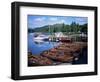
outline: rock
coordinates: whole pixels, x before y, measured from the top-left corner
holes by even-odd
[[[28,62],[29,66],[37,66],[35,65],[39,66],[52,65],[58,65],[65,62],[72,62],[73,60],[77,60],[79,56],[81,51],[82,51],[83,48],[87,48],[87,43],[85,42],[74,42],[70,43],[62,43],[58,46],[49,50],[45,51],[39,55],[32,55],[32,54],[30,51],[28,54]]]
[[[52,52],[48,51],[49,52],[43,53],[41,55],[50,59],[62,62],[69,62],[73,60],[74,56],[73,57],[71,53],[65,53],[67,54],[63,53],[59,52],[60,51],[56,52]]]
[[[29,66],[30,64],[31,66],[38,65],[52,65],[53,63],[54,62],[46,57],[43,57],[39,55],[40,56],[34,56],[29,54],[28,57]]]

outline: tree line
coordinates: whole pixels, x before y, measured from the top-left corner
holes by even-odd
[[[32,29],[33,28],[28,28],[28,33],[39,32],[49,32],[53,33],[58,32],[65,32],[70,33],[68,32],[73,33],[71,32],[76,33],[80,33],[81,32],[87,34],[88,28],[87,27],[87,23],[82,25],[79,24],[75,22],[73,22],[69,25],[65,24],[64,23],[51,25],[47,25],[45,26]]]

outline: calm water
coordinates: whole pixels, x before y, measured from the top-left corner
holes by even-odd
[[[55,42],[43,41],[42,40],[38,41],[40,40],[36,41],[34,40],[35,36],[34,38],[34,33],[29,33],[28,36],[28,51],[32,52],[33,55],[38,55],[42,52],[46,50],[48,50],[54,47],[55,46],[59,45],[59,43],[57,42]]]
[[[54,47],[54,46],[58,46],[59,44],[59,42],[55,42],[43,41],[39,40],[41,41],[35,41],[34,38],[35,38],[33,33],[29,33],[28,36],[28,50],[30,53],[31,51],[33,55],[41,55],[39,54],[46,50],[48,50]],[[87,49],[84,49],[83,52],[80,57],[79,60],[71,62],[73,63],[71,64],[87,64],[88,63],[87,58],[88,58],[87,53]]]

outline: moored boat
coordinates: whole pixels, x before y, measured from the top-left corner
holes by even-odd
[[[34,37],[35,42],[37,40],[49,40],[49,36],[41,34],[42,35],[38,35],[37,37]]]

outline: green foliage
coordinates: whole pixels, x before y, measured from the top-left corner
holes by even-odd
[[[28,29],[29,34],[30,33],[35,32],[47,32],[52,33],[59,32],[63,32],[70,33],[68,32],[76,33],[80,32],[87,33],[87,24],[79,25],[78,23],[74,22],[73,22],[69,25],[67,25],[63,23],[60,24],[48,25],[45,26],[32,29]]]
[[[87,35],[88,27],[87,29],[87,24],[83,24],[85,25],[81,25],[81,32],[86,33]]]

